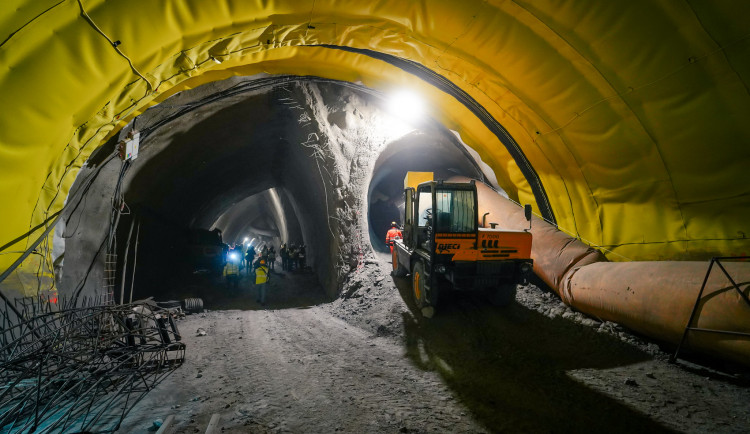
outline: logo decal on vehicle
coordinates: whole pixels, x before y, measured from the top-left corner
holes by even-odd
[[[442,243],[444,244],[440,244],[437,246],[437,250],[442,253],[444,251],[448,250],[459,249],[460,248],[460,244],[452,244]]]

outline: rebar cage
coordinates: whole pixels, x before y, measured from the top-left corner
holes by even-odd
[[[121,305],[106,304],[96,299],[83,300],[83,306],[71,306],[63,300],[54,304],[50,298],[37,297],[18,300],[11,310],[6,308],[0,315],[0,433],[29,432],[111,432],[117,430],[122,420],[138,401],[184,361],[185,349],[171,310],[160,308],[150,300]]]

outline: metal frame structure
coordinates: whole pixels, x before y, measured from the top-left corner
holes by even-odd
[[[81,307],[67,306],[65,302],[55,304],[41,297],[24,299],[19,303],[21,318],[11,316],[13,311],[8,309],[0,313],[0,431],[7,433],[33,432],[37,433],[62,432],[111,432],[117,430],[122,420],[138,401],[184,361],[185,349],[172,314],[149,300],[122,305],[102,304],[90,299],[91,305]]]
[[[708,269],[697,297],[690,316],[685,328],[681,339],[674,354],[668,359],[671,363],[675,362],[683,345],[689,331],[694,331],[710,333],[729,334],[750,337],[750,333],[725,330],[708,329],[690,326],[693,322],[695,316],[703,293],[712,270],[714,263],[718,266],[731,283],[734,288],[745,302],[750,306],[750,298],[742,292],[738,285],[726,270],[721,263],[722,260],[745,260],[750,259],[750,256],[735,256],[733,257],[715,257],[711,259]]]

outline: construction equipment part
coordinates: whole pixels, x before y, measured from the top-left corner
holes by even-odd
[[[750,294],[750,262],[738,260],[723,262],[726,273],[713,273],[709,276],[706,271],[707,261],[650,261],[610,262],[597,250],[570,236],[535,216],[532,231],[534,238],[531,254],[535,273],[557,293],[565,304],[601,320],[616,322],[632,330],[662,342],[677,346],[682,341],[681,349],[700,353],[750,366],[750,305],[746,300]],[[526,226],[521,208],[485,185],[477,184],[479,213],[486,212],[516,229]],[[467,177],[452,177],[450,182],[469,182]],[[693,329],[702,329],[684,337],[686,325]]]
[[[395,239],[392,257],[393,275],[403,275],[411,271],[414,302],[423,315],[429,317],[433,315],[439,299],[439,293],[445,290],[484,291],[495,305],[506,306],[515,299],[516,285],[525,281],[531,272],[533,262],[530,258],[532,237],[528,229],[520,231],[496,228],[497,223],[490,223],[491,228],[479,227],[477,189],[474,181],[464,182],[433,181],[423,172],[408,172],[404,180],[405,209],[403,239]]]

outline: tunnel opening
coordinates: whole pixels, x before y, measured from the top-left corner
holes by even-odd
[[[105,164],[103,180],[88,194],[87,206],[65,216],[62,222],[77,221],[76,233],[67,241],[65,267],[61,281],[62,292],[80,292],[82,280],[89,294],[100,292],[104,275],[102,242],[106,232],[101,226],[120,193],[124,211],[117,227],[116,251],[121,269],[117,269],[116,288],[134,286],[134,297],[180,298],[191,295],[194,287],[205,286],[210,275],[190,261],[190,232],[220,233],[225,252],[232,245],[253,241],[255,246],[273,245],[278,253],[281,243],[306,244],[307,264],[330,300],[338,297],[355,270],[360,270],[370,251],[387,252],[382,239],[391,221],[400,222],[404,174],[410,170],[435,172],[436,179],[459,175],[492,182],[495,177],[473,150],[462,143],[458,135],[427,116],[407,124],[390,113],[386,96],[360,85],[306,77],[257,77],[235,77],[182,92],[138,116],[103,148],[110,153],[130,131],[141,131],[141,152],[123,174],[125,163],[95,153],[90,166],[84,167],[79,178]],[[139,239],[137,253],[127,247],[134,238],[132,224]],[[137,262],[136,272],[122,270]]]
[[[221,230],[225,241],[230,244],[246,243],[256,246],[263,244],[273,244],[276,248],[291,239],[300,240],[302,235],[299,227],[299,223],[294,213],[289,211],[289,200],[282,189],[280,192],[277,188],[270,188],[262,192],[244,199],[236,204],[225,212],[211,225],[212,229]]]
[[[148,208],[134,206],[134,218],[123,218],[118,234],[118,245],[123,246],[131,245],[132,252],[128,260],[138,262],[138,267],[130,273],[122,273],[118,280],[126,288],[134,288],[133,299],[141,299],[156,295],[161,299],[179,299],[193,297],[216,298],[216,294],[207,294],[211,288],[223,288],[226,284],[223,269],[229,252],[242,246],[244,255],[250,245],[258,255],[265,248],[278,252],[281,244],[291,240],[301,245],[303,238],[296,215],[285,192],[273,187],[237,201],[211,222],[203,216],[188,225],[179,224]],[[131,222],[135,222],[140,233],[137,259],[133,248],[136,234],[127,230]],[[250,286],[252,278],[246,262],[242,261],[241,271],[244,286]],[[277,253],[275,267],[280,268],[280,258]],[[244,296],[249,296],[249,291],[244,291]]]
[[[432,125],[432,128],[425,128],[411,132],[392,142],[385,147],[376,160],[368,190],[368,229],[373,250],[382,253],[390,253],[389,247],[385,243],[385,235],[392,222],[403,225],[404,200],[404,177],[408,171],[432,172],[435,179],[445,179],[458,175],[483,180],[487,178],[475,157],[457,137],[454,133],[438,125]]]
[[[296,127],[299,116],[282,103],[292,98],[305,102],[304,88],[288,79],[277,78],[261,86],[251,84],[264,78],[238,78],[216,83],[176,95],[138,117],[101,148],[82,169],[76,181],[79,186],[93,171],[99,175],[80,206],[67,213],[60,222],[56,243],[63,257],[57,274],[61,293],[73,296],[98,296],[106,289],[107,263],[113,257],[117,264],[114,300],[119,302],[121,287],[130,288],[134,280],[133,299],[153,296],[158,299],[190,297],[194,288],[211,284],[217,273],[191,260],[191,251],[210,233],[218,234],[225,251],[231,245],[254,241],[256,247],[273,245],[278,253],[281,243],[307,244],[311,277],[315,282],[318,265],[325,265],[329,240],[312,230],[321,223],[319,204],[326,193],[316,169],[312,172],[307,149],[291,143],[304,141]],[[140,131],[142,139],[138,158],[127,163],[112,157],[120,140],[133,130]],[[107,234],[115,226],[114,255],[108,260]],[[118,207],[116,224],[110,218],[114,207]],[[234,93],[226,91],[240,87],[245,91]]]
[[[168,130],[160,130],[151,143],[144,146],[148,158],[143,160],[125,187],[125,201],[133,206],[143,218],[145,225],[144,258],[136,278],[139,296],[157,295],[178,298],[198,295],[204,287],[221,283],[226,251],[253,239],[259,253],[262,246],[273,246],[277,251],[283,241],[304,242],[294,195],[284,184],[288,167],[294,160],[305,157],[289,148],[287,141],[280,138],[279,131],[290,119],[275,108],[275,87],[265,91],[223,100],[219,105],[194,116],[185,115],[172,121]],[[203,243],[196,235],[211,231],[221,234],[222,249]],[[312,195],[318,194],[312,177],[307,184]],[[126,233],[122,225],[119,234]]]

